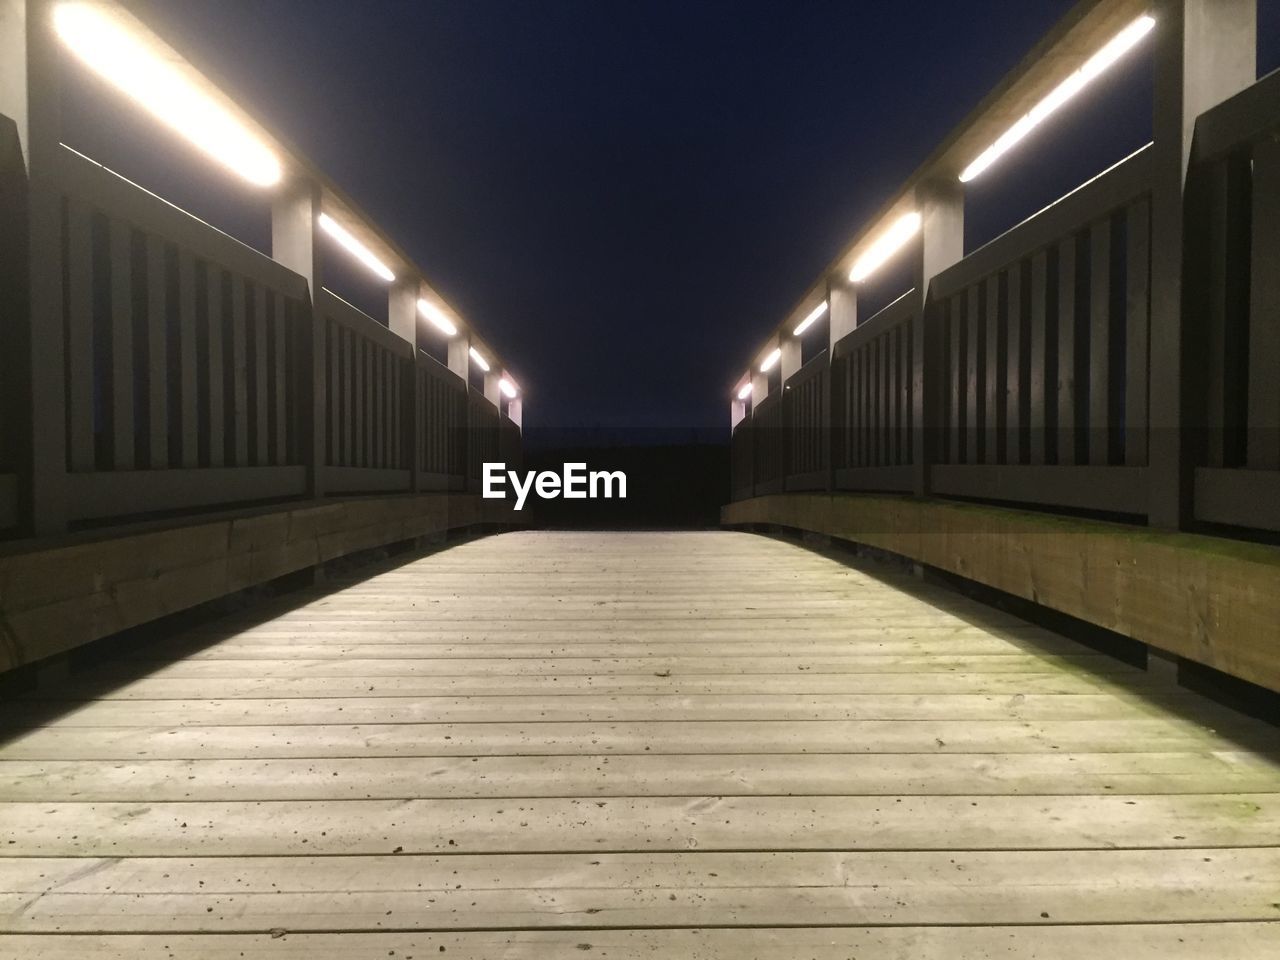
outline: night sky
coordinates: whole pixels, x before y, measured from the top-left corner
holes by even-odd
[[[938,142],[1071,6],[1066,0],[891,3],[543,0],[520,2],[489,0],[168,0],[146,16],[182,50],[223,76],[228,90],[338,182],[422,265],[431,280],[505,355],[527,391],[526,428],[602,427],[625,439],[631,427],[657,428],[678,439],[699,428],[727,435],[728,392],[758,345],[840,248]],[[1150,41],[1016,153],[971,186],[966,226],[970,250],[1145,143],[1150,137]],[[252,244],[265,244],[263,199],[227,175],[193,167],[182,148],[92,90],[69,98],[67,142]],[[1262,37],[1276,35],[1276,2],[1263,5]],[[358,303],[378,302],[352,277],[350,290],[331,284]],[[1268,38],[1260,62],[1271,67]]]

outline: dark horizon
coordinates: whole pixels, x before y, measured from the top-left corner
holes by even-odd
[[[1067,1],[1015,6],[990,0],[944,10],[934,4],[736,3],[601,5],[575,0],[537,4],[283,2],[174,0],[147,8],[147,17],[182,50],[229,81],[230,92],[311,158],[422,265],[432,283],[481,331],[521,377],[530,438],[593,436],[718,439],[727,438],[729,390],[751,354],[869,215],[1072,5]],[[968,192],[966,233],[969,250],[992,238],[1150,139],[1151,72],[1149,50],[1126,60]],[[68,143],[252,244],[263,244],[261,200],[212,170],[193,176],[173,155],[185,149],[114,95],[92,86],[68,94]],[[348,265],[335,263],[330,274],[338,293],[365,307],[382,293]],[[1273,67],[1278,3],[1262,5],[1260,68]],[[902,291],[873,290],[868,303]],[[915,72],[903,50],[922,58]]]

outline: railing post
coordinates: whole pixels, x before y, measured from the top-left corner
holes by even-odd
[[[27,168],[26,292],[25,330],[21,331],[29,365],[24,410],[12,412],[24,418],[28,430],[23,445],[24,477],[22,498],[28,506],[33,534],[50,535],[66,530],[66,421],[60,202],[54,173],[60,149],[59,58],[47,0],[1,0],[0,15],[0,110],[14,119]]]
[[[857,327],[857,292],[847,276],[837,274],[827,277],[828,314],[828,362],[825,417],[826,449],[828,458],[827,475],[827,490],[837,490],[835,457],[838,450],[842,452],[847,439],[847,410],[841,409],[840,424],[845,433],[838,444],[835,437],[836,428],[834,382],[834,352],[836,344]]]
[[[916,187],[916,204],[921,217],[920,241],[915,266],[914,282],[916,305],[912,320],[912,446],[913,492],[917,497],[928,495],[930,488],[929,470],[937,448],[937,435],[942,426],[937,423],[937,371],[931,346],[932,338],[928,320],[929,282],[942,271],[964,257],[964,194],[960,182],[932,180],[922,183]]]
[[[1148,512],[1151,525],[1178,529],[1191,518],[1196,454],[1194,436],[1202,434],[1195,401],[1196,361],[1188,347],[1196,331],[1189,322],[1200,319],[1187,307],[1195,302],[1196,290],[1184,290],[1183,253],[1186,180],[1195,122],[1199,115],[1256,81],[1257,0],[1158,0],[1156,8],[1154,142],[1151,225],[1150,408]]]
[[[282,185],[272,201],[272,256],[274,260],[306,279],[310,298],[310,326],[305,349],[301,358],[303,423],[302,456],[307,469],[307,490],[309,496],[317,498],[324,496],[324,468],[326,460],[327,403],[326,366],[327,329],[318,307],[318,296],[322,281],[316,238],[316,228],[321,208],[319,186],[308,178],[293,178]]]

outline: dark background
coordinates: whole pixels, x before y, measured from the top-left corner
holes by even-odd
[[[536,452],[583,445],[723,443],[727,439],[729,391],[758,346],[848,239],[939,141],[1072,5],[1066,0],[864,3],[830,0],[647,0],[635,3],[594,0],[167,0],[138,8],[145,18],[336,181],[424,267],[429,279],[498,350],[523,385],[528,445]],[[1148,141],[1151,130],[1151,39],[968,189],[967,247],[978,246]],[[203,160],[96,81],[85,78],[65,94],[66,142],[259,249],[269,249],[268,199]],[[326,259],[325,284],[385,321],[385,290],[339,253]],[[1280,62],[1280,0],[1263,0],[1259,30],[1261,71]],[[903,271],[890,269],[865,299],[869,309],[905,290]]]

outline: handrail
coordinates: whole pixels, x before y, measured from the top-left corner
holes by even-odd
[[[1148,144],[1020,223],[936,275],[930,282],[929,295],[935,299],[947,296],[1020,257],[1055,241],[1068,232],[1125,205],[1149,191],[1151,187],[1152,145]]]
[[[1260,139],[1280,125],[1280,70],[1276,70],[1253,85],[1206,112],[1197,119],[1193,150],[1193,163],[1205,163],[1243,145]]]
[[[398,282],[411,281],[430,299],[447,307],[457,326],[467,332],[475,343],[490,355],[495,369],[511,369],[509,365],[479,332],[473,323],[448,304],[448,299],[426,279],[426,273],[391,235],[382,229],[364,209],[285,137],[275,132],[252,111],[227,92],[235,88],[196,55],[179,51],[166,34],[162,17],[147,15],[161,5],[155,0],[76,0],[99,9],[127,28],[132,35],[139,37],[184,79],[234,117],[277,155],[284,169],[284,176],[276,191],[295,190],[312,184],[318,192],[321,208],[336,219],[363,244],[394,268]]]
[[[826,266],[775,329],[749,356],[761,354],[779,332],[784,333],[827,295],[828,278],[845,276],[854,262],[876,238],[881,229],[915,208],[916,190],[934,182],[954,182],[965,165],[1009,127],[1124,26],[1150,8],[1150,0],[1079,0],[1064,16],[938,145],[879,209],[859,227],[850,241]]]
[[[879,336],[884,330],[908,319],[916,312],[918,305],[914,297],[915,292],[914,288],[900,296],[840,339],[831,350],[831,360],[837,360],[868,339]]]

